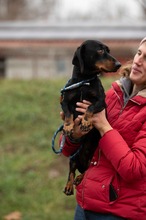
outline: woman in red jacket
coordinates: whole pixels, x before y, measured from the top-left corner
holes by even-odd
[[[111,89],[106,93],[107,113],[107,119],[104,110],[98,113],[94,114],[92,121],[95,128],[99,130],[101,137],[99,144],[88,169],[85,173],[83,180],[76,188],[77,192],[76,196],[77,200],[77,204],[74,220],[117,220],[121,219],[136,220],[146,220],[146,37],[141,42],[134,58],[129,76],[124,76],[119,80],[113,83]],[[82,116],[80,114],[75,121],[75,125],[73,133],[73,137],[76,141],[72,141],[67,138],[64,145],[63,154],[67,156],[71,155],[80,145],[77,141],[80,138],[85,134],[80,129],[79,124]],[[90,103],[85,100],[82,102],[77,103],[77,111],[84,113]],[[110,185],[112,188],[115,198],[111,201],[109,197]]]

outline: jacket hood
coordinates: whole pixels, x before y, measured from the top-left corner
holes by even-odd
[[[128,101],[130,99],[134,101],[139,103],[140,104],[145,104],[146,102],[146,87],[139,91],[135,95],[131,96],[131,93],[133,88],[133,84],[131,80],[127,77],[121,77],[120,79],[115,82],[119,85],[120,88],[123,92],[124,106]]]
[[[123,96],[124,100],[125,105],[130,98],[130,95],[132,91],[133,85],[130,79],[126,77],[121,77],[119,81],[120,83],[121,89],[122,87],[124,98]]]

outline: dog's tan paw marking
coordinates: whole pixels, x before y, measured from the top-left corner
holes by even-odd
[[[73,129],[74,125],[72,124],[68,125],[64,125],[63,131],[65,135],[69,136],[73,133]]]
[[[92,127],[91,121],[89,119],[88,121],[83,118],[81,124],[81,130],[84,131],[90,131]]]
[[[84,176],[84,174],[81,174],[77,176],[74,181],[74,185],[76,185],[76,186],[80,184]]]
[[[64,191],[63,192],[67,195],[73,195],[74,193],[74,189],[73,184],[70,180],[65,187]]]

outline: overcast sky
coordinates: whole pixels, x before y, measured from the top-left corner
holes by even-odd
[[[122,20],[128,20],[132,22],[136,21],[136,20],[141,18],[142,11],[141,10],[139,2],[141,0],[121,0],[123,1],[117,0],[79,0],[75,1],[69,0],[58,0],[57,5],[57,7],[55,13],[52,17],[54,16],[54,19],[57,13],[58,18],[64,19],[69,18],[75,17],[75,15],[80,15],[85,18],[90,17],[94,19],[95,15],[98,19],[98,14],[100,14],[101,21],[102,19],[103,21],[105,17],[104,12],[108,13],[108,15],[112,20],[117,19],[118,16],[119,18],[119,14],[122,14]]]

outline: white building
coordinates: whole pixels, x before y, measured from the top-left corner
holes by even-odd
[[[109,46],[112,55],[116,57],[119,61],[124,62],[133,58],[136,50],[141,39],[146,36],[146,24],[128,25],[113,24],[109,25],[99,25],[86,23],[78,24],[46,24],[24,23],[6,22],[8,23],[0,23],[0,77],[28,79],[35,78],[47,78],[63,76],[67,76],[71,74],[72,68],[72,58],[75,50],[84,40],[91,39],[100,40]]]

